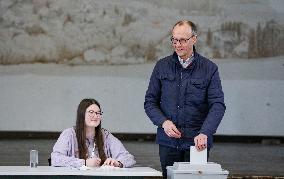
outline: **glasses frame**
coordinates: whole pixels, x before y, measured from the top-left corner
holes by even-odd
[[[189,38],[185,39],[177,39],[172,36],[170,39],[172,43],[173,44],[177,44],[178,41],[180,43],[178,44],[185,45],[192,37],[196,36],[194,35],[190,36]]]
[[[102,111],[98,111],[96,112],[92,110],[88,111],[87,112],[88,115],[93,115],[102,116],[103,114],[103,112]]]

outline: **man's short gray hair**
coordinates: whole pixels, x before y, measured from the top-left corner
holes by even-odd
[[[197,36],[197,27],[192,21],[186,20],[182,20],[180,21],[179,21],[173,26],[172,31],[176,26],[180,26],[186,24],[190,26],[192,31],[192,35],[195,36]]]

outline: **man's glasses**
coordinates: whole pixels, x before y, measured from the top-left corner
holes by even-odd
[[[177,39],[173,37],[170,38],[172,39],[170,39],[173,44],[177,44],[178,42],[182,45],[185,45],[188,41],[189,40],[195,35],[193,35],[187,39],[181,38],[183,39]]]
[[[96,112],[92,110],[86,112],[90,115],[93,115],[102,116],[103,112],[102,111],[98,111]]]

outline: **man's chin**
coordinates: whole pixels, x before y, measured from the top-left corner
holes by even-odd
[[[179,57],[182,57],[186,55],[184,53],[180,53],[176,52]]]
[[[184,55],[184,51],[176,51],[178,50],[174,51],[180,56],[180,55]]]

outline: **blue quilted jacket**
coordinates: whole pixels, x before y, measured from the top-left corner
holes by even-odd
[[[157,62],[152,73],[147,91],[145,97],[144,108],[147,115],[157,128],[156,143],[163,145],[183,149],[187,149],[194,144],[194,137],[200,133],[206,134],[208,137],[208,147],[212,147],[213,135],[221,121],[225,111],[224,96],[218,71],[218,68],[216,64],[194,51],[194,59],[191,65],[185,69],[180,64],[176,53],[170,56],[165,57]],[[169,119],[175,124],[182,134],[180,139],[171,138],[166,135],[162,127],[163,122],[168,119]]]

